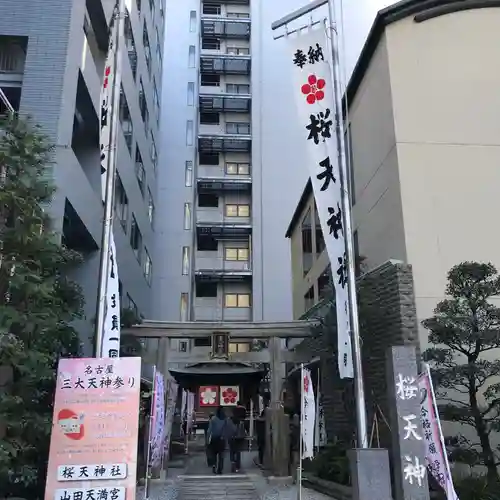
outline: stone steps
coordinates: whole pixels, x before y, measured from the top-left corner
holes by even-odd
[[[258,500],[258,496],[253,483],[250,477],[245,475],[189,475],[189,476],[179,476],[179,500],[222,500],[226,499],[237,500]]]

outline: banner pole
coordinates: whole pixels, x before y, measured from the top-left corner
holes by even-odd
[[[339,61],[336,39],[335,15],[334,0],[328,0],[329,20],[328,28],[331,53],[331,67],[333,86],[333,95],[335,106],[336,132],[339,151],[338,160],[342,196],[341,196],[343,216],[343,222],[347,260],[348,295],[351,325],[351,337],[354,372],[354,381],[356,401],[357,439],[359,448],[368,448],[368,431],[361,349],[359,317],[356,289],[355,254],[353,246],[352,231],[351,208],[347,182],[347,169],[344,136],[342,99],[340,94]]]
[[[107,154],[107,163],[104,199],[104,214],[102,228],[100,261],[95,326],[95,358],[101,358],[103,354],[103,344],[106,309],[106,298],[108,282],[108,264],[111,245],[112,226],[114,214],[114,202],[115,176],[117,168],[117,132],[119,116],[121,77],[121,40],[124,31],[125,11],[125,0],[117,0],[117,10],[115,9],[116,35],[114,43],[113,78],[113,84],[111,98],[111,112],[109,142],[109,150]]]
[[[303,429],[304,407],[304,366],[301,362],[301,379],[300,384],[301,404],[300,421],[299,444],[299,454],[298,475],[298,479],[297,483],[298,489],[298,500],[302,500],[302,466],[303,444]]]
[[[145,486],[144,495],[144,499],[147,500],[149,499],[149,489],[150,483],[149,478],[151,470],[150,464],[151,460],[151,445],[153,422],[153,408],[155,403],[156,383],[156,373],[157,369],[155,364],[154,367],[153,376],[151,401],[150,410],[149,426],[148,435],[148,444],[146,462]]]

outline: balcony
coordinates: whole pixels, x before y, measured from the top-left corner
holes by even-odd
[[[226,93],[228,94],[201,94],[199,98],[199,104],[200,112],[206,112],[210,113],[217,112],[246,113],[250,113],[251,109],[251,96],[248,94],[243,94],[239,95]]]
[[[203,15],[201,23],[201,31],[202,37],[216,38],[227,39],[225,38],[240,39],[250,39],[251,27],[250,19],[231,19],[219,16],[213,16]]]
[[[239,178],[222,177],[218,178],[198,178],[197,183],[198,193],[208,193],[215,192],[219,193],[230,192],[251,192],[252,184],[251,178]]]
[[[243,221],[225,220],[204,220],[201,218],[196,224],[198,235],[207,235],[219,240],[223,239],[240,240],[247,240],[252,231],[252,227],[249,219]]]
[[[252,272],[250,268],[250,264],[246,263],[248,269],[213,268],[207,266],[203,267],[197,262],[197,269],[195,272],[195,277],[197,281],[210,282],[245,282],[252,278]],[[212,262],[216,259],[204,259]]]
[[[210,3],[212,5],[223,5],[227,4],[244,5],[250,5],[250,0],[210,0],[210,1],[206,3]]]
[[[219,54],[221,55],[203,55],[199,58],[201,62],[200,66],[202,74],[203,73],[225,75],[250,75],[251,67],[251,59],[250,55],[234,55],[230,54],[226,55]]]
[[[219,134],[217,135],[201,134],[198,137],[198,148],[199,152],[208,154],[213,153],[221,153],[225,152],[230,153],[250,153],[251,149],[251,135],[235,134]]]

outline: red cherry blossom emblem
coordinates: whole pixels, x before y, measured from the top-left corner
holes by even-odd
[[[323,90],[326,84],[325,80],[321,78],[318,79],[315,74],[308,76],[308,83],[302,85],[301,90],[303,94],[307,96],[306,100],[308,104],[313,104],[317,101],[323,100],[325,95]]]
[[[309,389],[309,377],[306,375],[305,374],[303,381],[304,389],[304,393],[308,393]]]
[[[235,391],[231,388],[229,388],[222,392],[222,397],[225,404],[234,404],[236,403],[236,399],[238,395],[236,391]]]

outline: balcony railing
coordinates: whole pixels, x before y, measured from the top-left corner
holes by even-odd
[[[251,99],[249,95],[235,95],[213,94],[201,94],[199,98],[199,107],[201,112],[211,113],[216,112],[246,113],[250,113],[251,107]]]
[[[251,71],[251,61],[250,56],[222,55],[201,55],[201,73],[222,74],[249,75]]]
[[[199,135],[198,140],[198,152],[205,153],[236,152],[242,152],[249,153],[251,150],[251,136],[242,136],[235,135],[224,134],[220,135]]]
[[[251,32],[251,24],[249,19],[233,19],[217,17],[213,19],[202,19],[201,24],[201,33],[203,37],[231,38],[234,39],[249,39]]]

